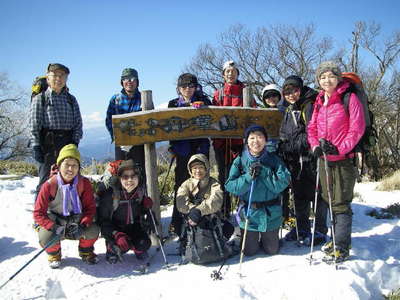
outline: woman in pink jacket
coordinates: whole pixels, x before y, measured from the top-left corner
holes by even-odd
[[[353,191],[356,180],[356,169],[354,163],[354,148],[362,137],[365,129],[365,124],[363,106],[356,94],[351,92],[351,83],[342,77],[339,67],[332,60],[320,64],[316,71],[316,79],[322,89],[318,95],[314,107],[313,114],[308,126],[308,141],[315,156],[320,159],[319,175],[322,188],[323,199],[331,202],[333,218],[333,239],[325,244],[322,248],[326,255],[325,260],[340,262],[348,258],[351,241],[352,213],[351,206]],[[350,92],[348,108],[343,105],[343,97]],[[328,195],[328,187],[330,192]]]

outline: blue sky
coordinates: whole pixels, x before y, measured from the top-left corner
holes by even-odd
[[[78,99],[84,119],[84,127],[103,126],[106,111],[110,97],[120,90],[119,80],[122,69],[126,67],[132,67],[138,70],[140,79],[140,90],[152,90],[155,106],[164,103],[176,96],[175,82],[185,65],[191,60],[200,44],[207,42],[214,43],[218,35],[234,24],[241,23],[252,29],[273,24],[305,25],[313,22],[319,35],[329,36],[342,45],[349,39],[355,22],[359,20],[379,22],[386,33],[399,29],[398,16],[400,9],[399,0],[363,1],[359,0],[347,1],[266,1],[230,1],[228,6],[226,1],[107,1],[103,0],[69,1],[15,1],[0,0],[0,72],[7,72],[10,79],[29,91],[34,76],[43,75],[49,62],[59,62],[68,66],[71,71],[68,83],[70,90]]]

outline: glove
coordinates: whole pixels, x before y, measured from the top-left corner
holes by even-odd
[[[76,223],[69,223],[66,227],[65,232],[65,236],[66,238],[76,240],[81,238],[83,234],[83,227],[80,225]]]
[[[123,146],[120,146],[121,150],[125,152],[129,152],[132,147],[133,146],[127,145]]]
[[[116,232],[118,233],[114,234],[114,239],[115,243],[119,248],[122,252],[127,252],[130,248],[131,246],[128,240],[129,240],[129,238],[127,234],[122,232]]]
[[[151,209],[153,205],[153,202],[151,198],[149,197],[144,197],[142,203],[143,207],[146,209]]]
[[[155,233],[156,232],[152,218],[150,214],[150,210],[149,210],[141,216],[141,225],[143,229],[146,233],[151,233],[151,232]],[[156,227],[158,224],[157,220],[155,217],[154,221],[156,222]],[[153,215],[154,217],[154,212]]]
[[[201,216],[201,212],[200,210],[196,208],[192,208],[189,213],[188,216],[188,218],[194,222],[194,223],[198,224],[200,222]]]
[[[34,146],[33,149],[33,156],[35,160],[39,163],[44,163],[44,155],[42,151],[40,146]]]
[[[322,138],[318,141],[320,142],[320,146],[323,152],[327,154],[336,155],[340,154],[337,148],[337,147],[330,142],[325,139]]]
[[[51,231],[55,233],[56,235],[61,236],[63,235],[65,230],[65,226],[61,226],[61,225],[54,224],[52,228],[51,227]]]
[[[320,157],[323,155],[323,151],[321,147],[319,146],[318,146],[314,149],[313,154],[313,156],[318,159]]]
[[[88,216],[86,216],[82,218],[80,222],[80,225],[84,227],[87,227],[91,225],[92,223],[92,218]]]
[[[204,104],[204,102],[202,101],[196,101],[192,103],[192,107],[197,108],[201,108]]]
[[[262,164],[260,162],[256,161],[252,163],[251,164],[249,170],[251,177],[254,179],[259,176],[259,175],[261,171]]]

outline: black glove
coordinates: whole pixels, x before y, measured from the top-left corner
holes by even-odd
[[[42,151],[40,146],[34,146],[33,149],[33,156],[35,160],[39,163],[44,163],[44,155]]]
[[[201,216],[201,212],[200,210],[196,208],[192,208],[189,213],[188,216],[189,219],[198,224],[200,222]]]
[[[320,142],[320,146],[323,152],[327,154],[336,155],[340,154],[339,153],[337,147],[330,142],[322,138],[318,141]]]
[[[321,147],[319,146],[318,146],[314,149],[313,154],[313,156],[318,159],[320,157],[323,155],[323,151]]]
[[[254,179],[259,176],[259,175],[261,171],[262,164],[260,162],[256,161],[250,164],[249,171],[252,178]]]
[[[57,235],[62,236],[64,234],[65,230],[65,226],[57,225],[59,224],[54,224],[52,228],[51,227],[51,231],[55,233]]]
[[[149,209],[146,209],[144,214],[141,217],[141,225],[144,231],[148,233],[154,232],[153,233],[157,232],[155,230],[154,223],[150,214],[150,213]],[[158,223],[155,217],[156,226],[158,226]],[[153,215],[154,217],[154,212]]]
[[[79,224],[75,223],[71,223],[67,225],[65,231],[65,237],[71,239],[76,240],[81,238],[83,234],[83,227]]]

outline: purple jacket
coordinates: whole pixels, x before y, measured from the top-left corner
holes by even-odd
[[[326,107],[324,104],[324,97],[325,91],[322,90],[318,95],[314,104],[314,108],[312,116],[307,128],[308,132],[308,141],[312,149],[319,145],[319,139],[324,138],[337,147],[340,155],[327,155],[328,161],[338,161],[355,155],[351,152],[363,135],[365,130],[365,123],[363,107],[356,94],[352,93],[350,96],[348,110],[347,111],[342,102],[343,96],[350,86],[349,82],[345,80],[340,82],[331,96]]]

